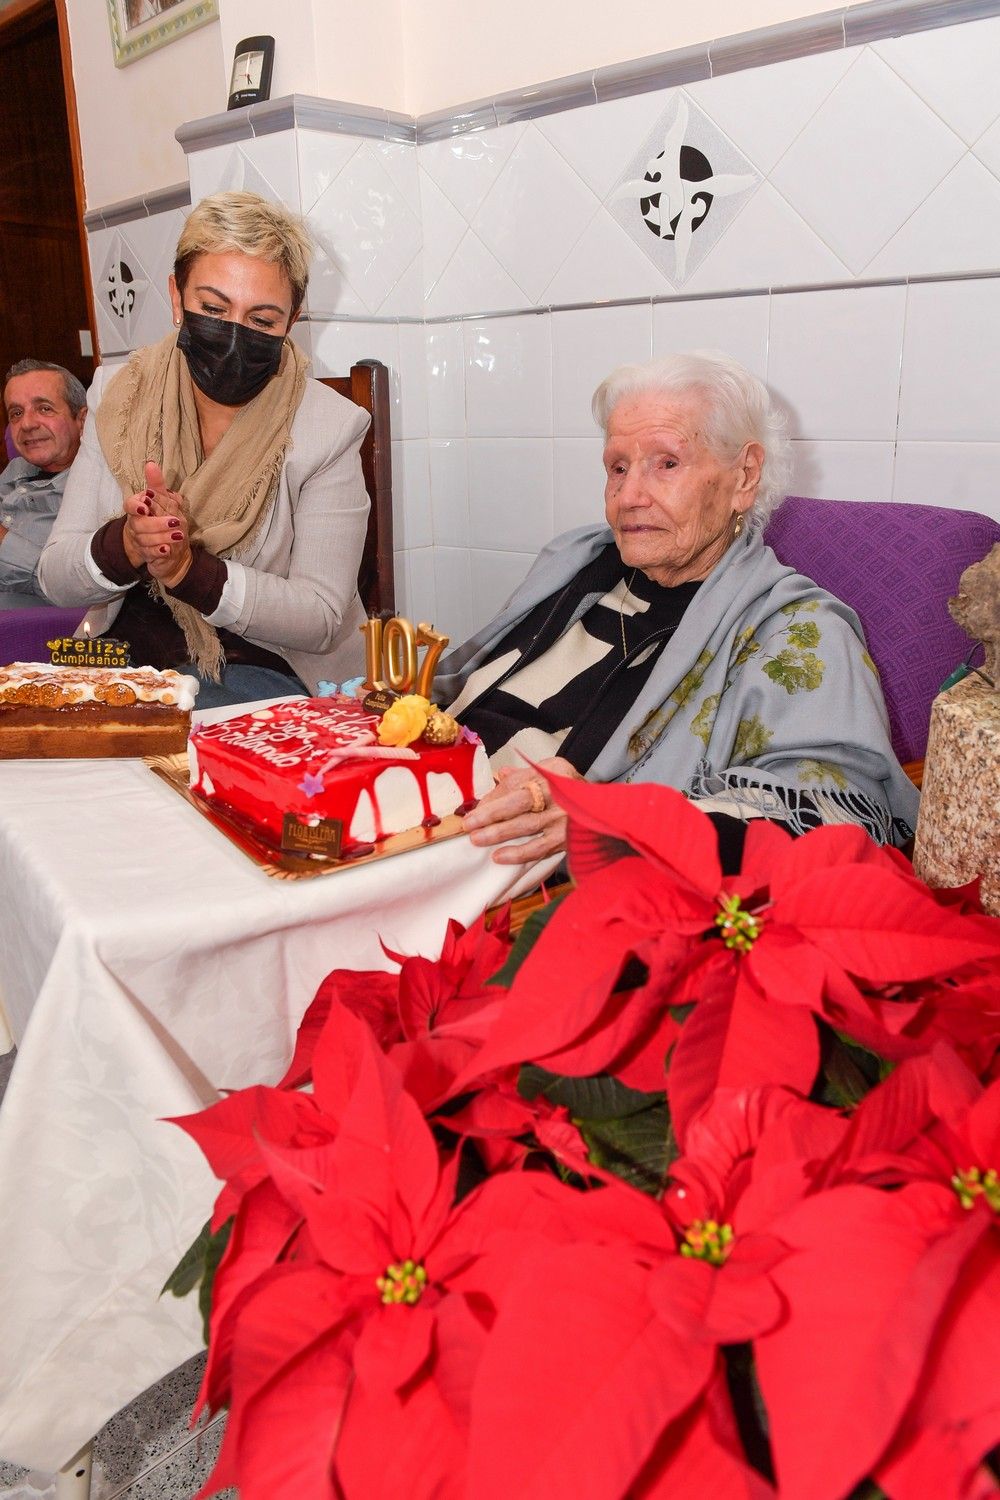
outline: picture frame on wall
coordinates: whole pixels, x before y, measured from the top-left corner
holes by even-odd
[[[175,40],[181,35],[219,18],[218,0],[107,0],[115,63],[116,67],[122,67]]]

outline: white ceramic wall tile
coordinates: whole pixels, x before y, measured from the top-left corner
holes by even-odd
[[[270,190],[265,196],[281,203],[296,212],[300,211],[300,194],[299,171],[294,131],[280,131],[241,143],[241,149],[244,155],[268,185]]]
[[[302,351],[311,362],[313,357],[313,325],[305,319],[299,319],[292,327],[290,334],[291,339]]]
[[[761,178],[751,162],[683,90],[670,92],[664,113],[632,156],[606,203],[613,218],[620,223],[642,252],[658,266],[673,289],[686,283],[715,245],[726,235],[749,201]],[[693,184],[695,152],[701,157],[697,189]]]
[[[470,132],[441,141],[425,144],[417,148],[418,161],[467,221],[471,220],[523,134],[526,126],[520,122],[491,130]]]
[[[177,241],[187,213],[182,210],[172,210],[131,222],[126,227],[128,240],[135,249],[151,283],[161,295],[166,296],[168,279],[173,270]]]
[[[161,294],[154,286],[148,286],[144,295],[140,309],[131,324],[132,346],[137,348],[157,342],[173,331],[171,307],[165,294]]]
[[[375,311],[420,250],[421,238],[420,224],[374,151],[367,144],[361,147],[312,209],[309,218],[323,236],[327,250],[333,250],[349,284],[370,310]]]
[[[537,301],[598,207],[598,199],[557,151],[534,126],[529,126],[473,220],[473,228],[487,247],[530,300]]]
[[[120,320],[111,316],[100,303],[95,301],[95,314],[97,325],[98,346],[102,361],[109,355],[126,353],[129,349]]]
[[[327,315],[367,317],[372,311],[354,290],[345,275],[332,240],[314,221],[309,227],[315,245],[304,309],[312,316]]]
[[[435,578],[435,548],[423,548],[410,553],[408,559],[409,596],[406,615],[413,620],[425,620],[444,630],[439,623]]]
[[[465,394],[465,350],[463,325],[457,323],[426,326],[425,331],[428,430],[432,437],[464,436],[466,429]]]
[[[590,400],[598,384],[618,365],[646,362],[652,354],[652,310],[648,303],[633,306],[565,311],[552,314],[553,432],[556,436],[591,436],[595,430]]]
[[[710,252],[685,285],[685,292],[728,292],[737,290],[812,284],[850,279],[844,264],[769,183],[764,183],[753,195],[736,222]]]
[[[421,199],[418,175],[417,150],[415,144],[390,141],[371,142],[371,147],[392,179],[413,214],[419,218],[421,213]]]
[[[898,437],[930,441],[996,440],[1000,423],[1000,362],[996,356],[1000,341],[1000,279],[986,279],[959,282],[916,285],[909,287],[903,356]]]
[[[317,377],[342,376],[348,372],[352,364],[362,359],[376,359],[388,366],[390,389],[390,419],[392,436],[397,439],[400,434],[400,395],[398,326],[394,323],[317,322],[313,326],[313,372]]]
[[[94,280],[95,307],[105,318],[101,340],[102,348],[134,348],[133,326],[140,313],[149,283],[137,257],[120,231],[114,230],[107,241],[104,261]]]
[[[553,536],[553,445],[551,439],[513,438],[492,439],[471,437],[468,444],[470,539],[472,545],[479,548],[537,552]]]
[[[771,181],[851,270],[858,274],[963,155],[963,141],[878,57],[866,50],[814,115],[772,173]]]
[[[666,102],[666,91],[658,91],[556,113],[537,120],[537,127],[599,198],[604,199],[623,172],[628,162],[662,113]]]
[[[602,461],[603,438],[598,435],[585,438],[555,438],[554,443],[553,463],[554,479],[553,510],[553,532],[557,535],[574,527],[601,522],[604,518],[604,473]]]
[[[469,513],[469,481],[466,440],[462,438],[431,439],[429,450],[430,457],[432,528],[435,545],[468,547],[470,538]]]
[[[243,184],[244,162],[235,143],[195,151],[187,156],[187,166],[192,204],[196,204],[204,197],[219,191],[241,189]]]
[[[983,135],[975,144],[974,153],[990,170],[995,176],[1000,177],[1000,119],[985,131]]]
[[[400,324],[398,328],[398,349],[400,396],[400,436],[404,439],[426,437],[428,433],[426,333],[421,324]]]
[[[873,49],[886,62],[967,142],[972,143],[1000,112],[996,83],[996,61],[1000,45],[1000,18],[990,18],[978,22],[913,33],[874,44]]]
[[[759,68],[751,68],[686,85],[685,90],[765,174],[770,171],[859,55],[859,48],[817,54]]]
[[[793,467],[788,493],[819,498],[882,501],[890,499],[892,491],[894,446],[892,442],[796,441],[792,444]]]
[[[435,547],[433,551],[434,567],[433,580],[435,611],[431,618],[435,627],[449,636],[451,643],[456,645],[467,639],[474,629],[471,593],[471,575],[469,551],[463,548]],[[411,559],[411,573],[415,603],[420,605],[422,585],[413,568],[415,560],[424,554],[415,554]],[[421,618],[429,618],[418,609]]]
[[[470,230],[466,234],[425,300],[425,315],[429,317],[463,315],[496,311],[511,311],[529,306],[529,300],[478,237]]]
[[[896,277],[996,269],[1000,238],[1000,182],[975,156],[967,153],[868,266],[866,275]]]
[[[1000,523],[1000,442],[981,443],[977,442],[951,443],[905,441],[897,445],[893,493],[894,500],[976,511],[990,516]]]
[[[486,624],[495,616],[527,574],[534,560],[535,554],[497,551],[472,550],[470,558],[472,596],[474,601],[473,630],[477,630]]]
[[[422,253],[418,252],[411,263],[402,273],[378,308],[378,316],[383,317],[418,318],[423,316],[424,294],[424,284],[422,264]]]
[[[408,550],[433,545],[428,441],[421,439],[392,443],[393,506],[394,543]]]
[[[467,231],[467,222],[429,175],[422,172],[420,181],[421,187],[424,286],[427,293],[432,289],[457,249]]]
[[[879,287],[783,294],[772,298],[767,384],[790,414],[789,432],[792,437],[878,440],[895,438],[906,287]]]
[[[405,550],[395,550],[393,556],[395,609],[397,613],[405,618],[414,619],[415,617],[411,610],[410,603],[409,557]]]
[[[550,318],[545,313],[511,318],[467,322],[465,328],[467,429],[471,436],[548,436],[552,429]]]
[[[653,307],[653,356],[659,358],[668,354],[696,350],[715,350],[723,352],[738,360],[761,379],[766,379],[769,317],[769,300],[766,295],[728,298],[709,298],[661,303]]]
[[[298,128],[295,133],[297,146],[301,211],[308,214],[316,202],[327,190],[361,145],[359,138],[326,132]]]
[[[543,292],[543,300],[549,304],[610,301],[619,299],[660,295],[672,289],[663,272],[639,250],[623,229],[604,208],[599,208]]]

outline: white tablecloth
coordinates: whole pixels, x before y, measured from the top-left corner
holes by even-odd
[[[3,939],[0,999],[19,1051],[0,1116],[0,1453],[6,1460],[48,1471],[60,1467],[128,1400],[199,1350],[201,1339],[194,1299],[157,1298],[164,1280],[207,1216],[217,1187],[194,1144],[162,1118],[196,1111],[217,1097],[217,1090],[276,1080],[287,1066],[298,1021],[324,975],[335,967],[388,968],[378,937],[397,952],[436,954],[451,915],[466,923],[504,895],[512,876],[462,838],[312,881],[271,880],[139,761],[0,761],[0,893]]]

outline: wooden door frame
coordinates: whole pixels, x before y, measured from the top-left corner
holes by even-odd
[[[75,87],[72,70],[70,38],[66,0],[13,0],[12,4],[0,13],[0,48],[15,37],[34,28],[46,16],[54,16],[58,29],[63,86],[69,135],[80,256],[95,368],[99,360],[94,295],[90,264],[88,238],[83,221],[86,205],[83,171],[83,162]]]

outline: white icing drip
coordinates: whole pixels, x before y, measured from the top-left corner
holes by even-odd
[[[97,689],[121,684],[131,689],[139,702],[175,707],[181,711],[191,711],[200,686],[196,678],[181,674],[171,669],[162,671],[147,667],[130,668],[80,667],[62,668],[45,664],[16,662],[0,670],[0,701],[12,697],[20,687],[53,685],[58,688],[66,703],[98,702]]]

